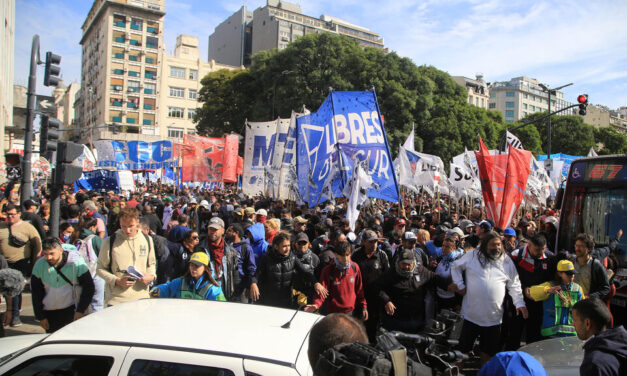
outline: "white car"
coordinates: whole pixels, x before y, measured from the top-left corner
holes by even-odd
[[[47,336],[28,336],[18,345],[13,338],[0,339],[0,354],[13,354],[2,359],[0,366],[0,375],[68,374],[96,376],[101,375],[190,375],[195,374],[229,376],[280,375],[313,375],[307,356],[309,331],[322,316],[305,312],[257,305],[182,299],[145,299],[117,305],[84,317]]]
[[[579,375],[579,368],[583,360],[584,352],[582,347],[583,343],[577,336],[568,336],[570,337],[553,338],[532,343],[522,347],[517,351],[522,351],[531,355],[540,362],[549,375],[554,376],[562,376]]]

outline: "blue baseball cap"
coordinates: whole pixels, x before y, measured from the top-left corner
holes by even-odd
[[[512,228],[506,228],[504,231],[504,235],[507,236],[516,236],[516,233],[514,229]]]

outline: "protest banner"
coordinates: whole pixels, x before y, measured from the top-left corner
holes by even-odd
[[[115,168],[119,170],[131,170],[158,169],[166,167],[173,167],[177,165],[177,161],[173,157],[173,148],[172,141],[166,140],[152,142],[140,141],[126,141],[104,140],[99,140],[93,142],[97,152],[97,166]]]

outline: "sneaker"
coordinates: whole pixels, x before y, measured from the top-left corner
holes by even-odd
[[[14,317],[16,318],[13,318],[10,324],[10,327],[18,327],[22,325],[22,323],[19,317]]]

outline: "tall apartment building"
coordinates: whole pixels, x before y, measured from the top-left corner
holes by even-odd
[[[534,78],[522,77],[516,77],[507,82],[498,82],[492,83],[489,87],[489,94],[490,96],[488,109],[500,111],[503,115],[506,123],[511,123],[521,119],[530,114],[537,112],[543,112],[548,110],[548,93],[540,86],[540,82]],[[564,100],[563,92],[557,91],[555,95],[551,95],[551,112],[570,106],[573,103]],[[561,113],[561,115],[573,114],[576,113],[572,110]]]
[[[244,6],[216,27],[213,34],[209,38],[209,59],[224,64],[249,66],[251,62],[251,56],[260,51],[274,49],[283,49],[291,42],[302,36],[313,33],[328,32],[347,36],[356,40],[364,47],[373,47],[385,50],[383,38],[377,33],[334,17],[323,15],[319,18],[303,15],[300,5],[278,0],[267,0],[267,5],[256,9],[252,13]]]
[[[469,97],[467,99],[469,104],[481,108],[488,109],[489,95],[489,91],[487,83],[483,79],[483,75],[477,74],[475,79],[473,79],[461,76],[452,76],[451,78],[457,83],[465,88]]]
[[[4,153],[9,146],[5,141],[5,127],[9,126],[13,126],[13,91],[14,69],[14,50],[15,28],[15,0],[0,1],[0,31],[0,136],[0,162],[4,162]]]
[[[176,47],[173,56],[166,56],[162,61],[161,69],[163,73],[160,78],[161,83],[159,100],[161,104],[159,115],[160,133],[162,137],[182,140],[184,134],[196,134],[196,129],[192,119],[200,105],[198,101],[198,93],[201,87],[201,80],[207,73],[221,69],[233,69],[237,67],[214,63],[216,61],[203,62],[200,56],[197,36],[179,35],[176,40]]]
[[[165,0],[95,0],[82,26],[83,33],[80,43],[82,47],[82,58],[81,91],[76,103],[80,106],[80,125],[86,128],[81,137],[83,141],[89,136],[94,140],[101,139],[144,140],[155,139],[160,135],[158,120],[160,64],[164,52],[163,43],[163,21],[165,13]],[[121,132],[117,135],[108,129],[96,129],[92,127],[114,124],[119,124]]]

